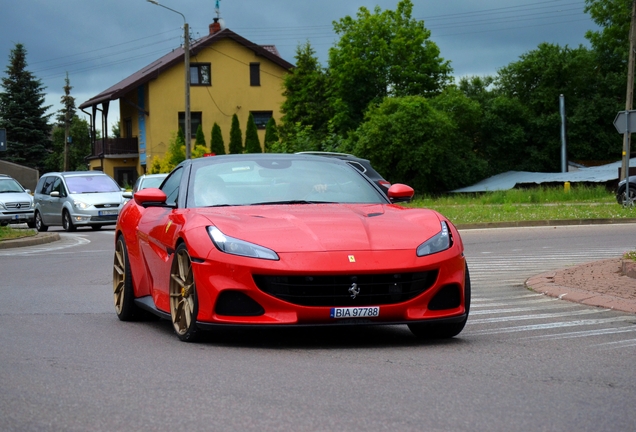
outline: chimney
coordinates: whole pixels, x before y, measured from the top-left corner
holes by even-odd
[[[214,22],[213,23],[209,25],[209,33],[210,35],[214,34],[218,32],[222,29],[221,26],[220,22],[219,24],[219,19],[220,18],[217,17],[213,18]]]

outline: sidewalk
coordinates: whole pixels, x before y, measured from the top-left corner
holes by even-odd
[[[524,283],[527,288],[543,294],[561,299],[588,305],[602,307],[636,314],[636,266],[628,262],[634,269],[623,275],[623,259],[615,258],[583,264],[564,269],[548,272],[530,278]]]

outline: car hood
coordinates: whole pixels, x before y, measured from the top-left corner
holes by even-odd
[[[124,201],[122,196],[122,192],[100,192],[96,193],[91,193],[71,194],[70,198],[78,200],[90,205],[113,204],[118,206]]]
[[[0,202],[32,202],[32,196],[26,193],[22,192],[9,192],[7,193],[0,193]]]
[[[267,247],[279,253],[292,252],[348,251],[373,250],[394,250],[415,249],[423,242],[441,231],[440,216],[436,211],[421,209],[409,209],[393,205],[308,204],[310,205],[285,205],[232,207],[197,209],[199,215],[208,219],[208,224],[217,226],[224,234]]]

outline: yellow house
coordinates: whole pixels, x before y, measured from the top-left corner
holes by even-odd
[[[185,67],[184,48],[180,47],[82,104],[78,107],[91,116],[92,136],[96,136],[99,118],[104,139],[93,139],[92,154],[89,158],[89,169],[103,171],[110,175],[121,185],[132,185],[138,176],[144,174],[154,158],[163,157],[170,141],[180,128],[185,131]],[[274,46],[256,45],[228,29],[222,29],[216,18],[208,35],[192,43],[190,49],[190,81],[191,143],[193,147],[197,128],[201,125],[209,148],[212,128],[215,122],[220,126],[227,152],[232,116],[237,114],[244,138],[249,114],[253,113],[262,146],[264,141],[265,127],[271,117],[280,122],[280,107],[284,100],[282,83],[284,74],[294,66],[281,58]],[[108,138],[107,132],[109,102],[119,100],[120,138]]]

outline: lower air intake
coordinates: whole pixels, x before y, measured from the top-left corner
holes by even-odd
[[[230,316],[258,316],[263,315],[265,311],[261,305],[245,294],[239,291],[231,290],[224,290],[218,296],[215,307],[215,313],[219,315]]]

